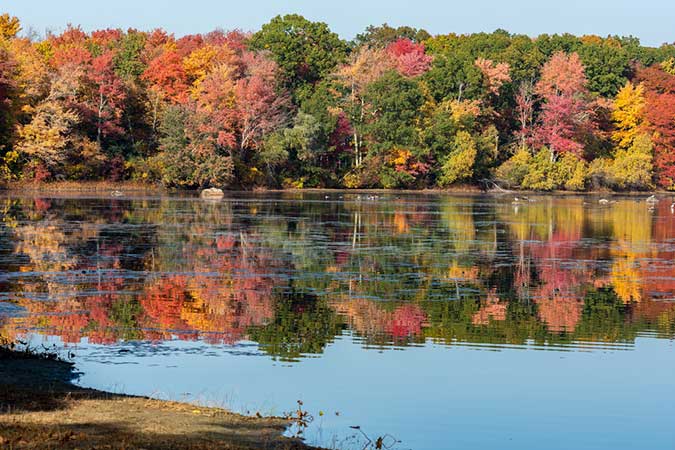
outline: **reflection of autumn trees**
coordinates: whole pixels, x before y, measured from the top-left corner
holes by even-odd
[[[577,341],[630,342],[642,332],[656,332],[663,337],[675,336],[675,305],[671,302],[675,288],[675,217],[664,203],[651,212],[644,202],[628,199],[602,207],[588,197],[542,198],[512,204],[511,199],[396,195],[386,199],[358,194],[344,194],[343,202],[325,202],[322,194],[284,193],[267,202],[254,196],[243,201],[213,203],[182,200],[13,200],[3,204],[0,234],[7,243],[0,246],[2,270],[14,275],[0,281],[0,286],[9,298],[28,309],[28,317],[7,321],[4,332],[14,335],[38,328],[74,343],[83,338],[102,344],[122,339],[195,339],[228,344],[251,338],[271,355],[290,360],[321,351],[338,335],[348,329],[368,346],[420,344],[429,339],[442,343],[543,344]],[[302,197],[320,201],[298,203]]]
[[[19,268],[21,272],[37,272],[35,276],[22,278],[19,286],[23,304],[32,315],[21,321],[23,329],[40,328],[60,336],[67,342],[76,342],[85,336],[92,342],[105,343],[124,338],[163,339],[172,337],[193,338],[203,336],[210,341],[234,342],[244,336],[249,326],[267,323],[273,314],[271,293],[276,281],[266,274],[275,264],[263,250],[247,243],[256,239],[252,236],[219,234],[204,238],[205,229],[195,229],[188,241],[180,245],[179,259],[174,247],[169,255],[163,255],[147,244],[153,242],[135,208],[125,212],[113,207],[104,219],[115,224],[92,227],[90,222],[66,232],[63,222],[39,222],[16,226],[14,230],[15,251],[27,264]],[[182,273],[149,277],[138,280],[138,274],[130,272],[146,266],[161,271],[167,260],[173,270],[179,266]],[[118,222],[133,224],[128,232],[120,234]]]
[[[392,343],[398,345],[413,342],[420,342],[427,319],[425,311],[418,304],[392,304],[375,302],[367,299],[351,298],[343,298],[330,301],[330,307],[343,319],[350,330],[365,338],[367,343],[380,345]]]
[[[592,275],[592,271],[586,267],[587,263],[578,250],[582,235],[584,223],[583,203],[581,198],[566,198],[559,204],[548,199],[513,208],[517,220],[514,229],[518,247],[517,263],[518,267],[518,289],[525,292],[537,305],[539,319],[553,331],[573,331],[580,317],[582,302],[579,289]]]
[[[498,298],[493,290],[488,293],[488,297],[481,305],[477,312],[472,315],[472,325],[489,325],[491,321],[502,321],[506,320],[506,315],[508,306],[507,302],[503,302]]]
[[[244,337],[249,327],[262,325],[270,321],[274,315],[273,300],[273,290],[278,281],[268,275],[276,263],[271,257],[248,243],[255,237],[241,235],[237,238],[231,235],[219,235],[214,238],[200,239],[185,244],[184,269],[189,275],[183,274],[160,278],[148,284],[139,300],[145,312],[142,322],[143,327],[154,330],[150,332],[154,339],[167,338],[178,332],[204,336],[206,340],[232,343]]]
[[[656,262],[651,259],[653,246],[652,231],[659,226],[673,221],[666,216],[655,222],[654,214],[644,203],[633,200],[621,200],[605,208],[599,208],[582,198],[567,198],[563,200],[547,198],[542,200],[503,208],[504,219],[510,223],[514,241],[513,246],[516,262],[516,290],[522,294],[525,290],[537,306],[538,317],[553,332],[567,331],[573,333],[588,314],[588,295],[592,296],[596,286],[610,286],[618,298],[625,304],[642,301],[646,282],[651,278],[645,271],[657,269],[673,255],[665,255]],[[603,255],[602,245],[589,245],[588,240],[609,241],[609,255]],[[609,273],[603,271],[604,267],[598,267],[597,260],[611,260]],[[671,268],[670,273],[662,273],[665,279],[675,279],[675,272]],[[621,310],[622,315],[634,314],[639,310]]]
[[[609,214],[613,228],[613,234],[616,241],[611,250],[613,259],[610,275],[610,282],[617,294],[625,303],[638,302],[643,299],[642,272],[646,266],[654,267],[649,261],[651,254],[650,245],[652,241],[652,231],[653,214],[642,204],[632,201],[621,201],[620,207],[612,208]]]

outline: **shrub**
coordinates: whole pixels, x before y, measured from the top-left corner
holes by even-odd
[[[573,191],[581,191],[585,189],[587,180],[588,172],[586,163],[583,160],[571,153],[565,153],[556,164],[554,183],[555,183],[557,188],[562,188]]]
[[[528,172],[522,182],[522,187],[526,189],[547,191],[555,189],[557,185],[555,181],[556,175],[556,170],[555,163],[551,158],[551,153],[547,148],[543,148],[532,157],[528,166]]]
[[[637,136],[634,140],[632,146],[628,149],[618,149],[613,163],[611,169],[612,180],[615,186],[620,189],[630,189],[645,190],[653,188],[652,178],[653,168],[652,158],[653,145],[649,136],[643,134]]]
[[[472,136],[467,132],[463,131],[459,131],[456,136],[453,144],[453,148],[441,169],[441,176],[439,182],[440,186],[447,186],[457,182],[466,181],[470,179],[473,175],[473,169],[477,154],[477,149],[476,144]]]
[[[510,187],[521,187],[525,178],[529,171],[529,167],[532,157],[528,149],[524,148],[521,148],[509,159],[496,169],[495,173],[497,180],[505,184]]]
[[[588,181],[592,189],[605,189],[613,187],[612,162],[609,158],[597,158],[590,163],[588,170]]]

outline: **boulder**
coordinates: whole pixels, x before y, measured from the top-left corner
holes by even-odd
[[[208,188],[201,191],[200,198],[205,199],[220,199],[224,197],[224,193],[221,189],[215,188]]]

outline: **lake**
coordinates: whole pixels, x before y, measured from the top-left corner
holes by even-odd
[[[129,198],[1,195],[0,208],[0,334],[72,353],[85,387],[226,407],[247,414],[281,414],[296,410],[299,399],[314,421],[287,431],[329,448],[362,449],[369,439],[384,437],[385,446],[397,449],[675,449],[675,219],[669,195],[654,206],[637,197],[609,197],[606,204],[596,196],[535,196],[515,201],[513,195],[316,192],[230,193],[221,201],[208,201],[185,195]]]

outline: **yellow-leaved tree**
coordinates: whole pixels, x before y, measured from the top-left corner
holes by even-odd
[[[448,186],[457,182],[468,181],[473,175],[473,169],[478,150],[474,138],[467,131],[459,131],[456,136],[454,143],[454,148],[448,156],[442,167],[442,173],[439,181],[442,186]]]
[[[21,27],[19,19],[6,13],[0,15],[0,40],[10,39],[16,36],[21,29]]]
[[[652,188],[653,160],[653,144],[650,136],[646,131],[646,123],[644,115],[645,106],[644,89],[642,83],[636,86],[628,81],[616,97],[612,114],[615,130],[612,137],[617,146],[610,172],[614,185],[621,189],[636,189],[640,190]]]
[[[643,133],[645,100],[644,95],[644,86],[641,84],[635,85],[629,81],[618,93],[614,102],[614,109],[612,112],[612,118],[615,128],[612,138],[618,148],[627,149],[631,147],[637,135]]]
[[[644,190],[653,188],[652,178],[653,170],[653,143],[647,134],[640,134],[633,140],[633,144],[627,149],[619,148],[616,152],[611,172],[613,180],[616,186],[621,189],[629,189]]]

